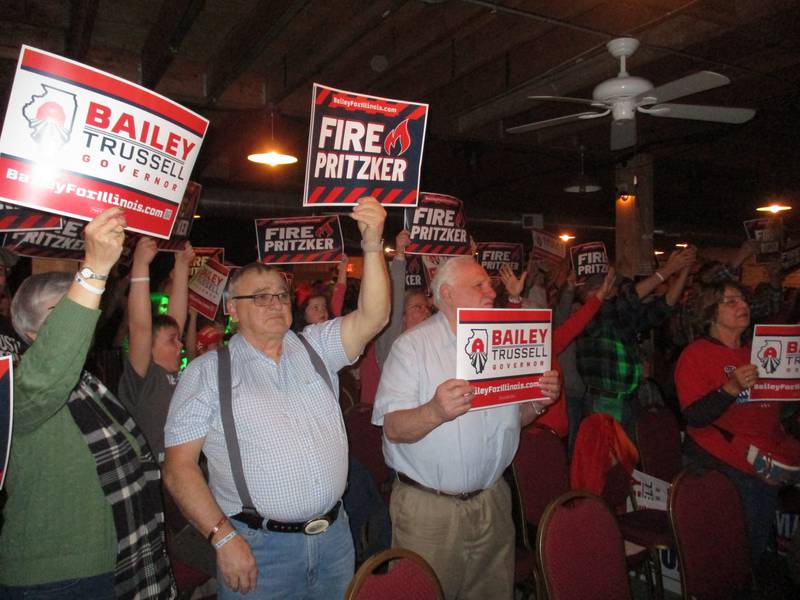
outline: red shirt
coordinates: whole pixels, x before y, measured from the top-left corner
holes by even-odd
[[[780,402],[748,402],[749,393],[743,392],[713,424],[705,427],[687,427],[687,434],[706,451],[726,463],[746,473],[753,473],[753,469],[745,458],[750,444],[774,455],[776,459],[789,464],[800,464],[800,442],[785,433],[780,423]],[[699,339],[685,348],[677,363],[675,378],[680,405],[684,409],[726,383],[734,370],[739,367],[750,363],[750,345],[732,349],[712,339]],[[721,430],[729,432],[733,437],[729,442]]]

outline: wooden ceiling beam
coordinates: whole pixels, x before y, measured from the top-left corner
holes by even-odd
[[[251,11],[235,24],[221,46],[208,70],[207,83],[207,103],[212,104],[218,101],[229,85],[249,69],[252,65],[278,37],[295,17],[309,4],[309,0],[288,0],[284,2],[275,2],[271,0],[260,0]]]
[[[141,57],[142,85],[151,89],[156,87],[177,54],[183,41],[205,4],[205,0],[163,0],[157,16],[148,34],[142,50]]]
[[[88,52],[98,10],[99,0],[76,0],[70,3],[69,22],[65,43],[65,54],[69,57],[83,62]]]

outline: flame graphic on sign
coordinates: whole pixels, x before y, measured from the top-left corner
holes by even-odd
[[[319,226],[316,231],[316,236],[320,238],[323,237],[329,237],[333,235],[333,229],[330,223],[330,221],[326,221],[326,222]]]
[[[391,150],[399,141],[400,149],[396,156],[401,156],[411,145],[411,137],[408,128],[409,119],[405,119],[387,135],[384,141],[384,149],[387,155],[392,155]]]

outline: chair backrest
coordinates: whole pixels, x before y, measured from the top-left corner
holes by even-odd
[[[443,600],[443,593],[437,577],[427,562],[417,554],[409,550],[398,548],[391,548],[373,556],[363,563],[354,576],[345,595],[344,600]],[[388,571],[376,574],[375,570],[390,561]]]
[[[729,599],[748,589],[752,575],[743,507],[737,489],[731,480],[720,471],[690,466],[679,474],[672,485],[668,502],[670,518],[679,556],[684,599],[694,597],[700,600]]]
[[[635,433],[636,441],[639,452],[642,470],[646,473],[668,482],[672,481],[682,469],[682,458],[680,432],[677,420],[672,411],[666,408],[643,411],[638,417],[635,424]]]
[[[584,600],[631,599],[623,542],[616,519],[607,506],[600,498],[587,492],[573,491],[562,495],[551,503],[539,524],[537,548],[549,600]]]
[[[601,496],[605,502],[609,505],[614,513],[619,515],[627,512],[627,499],[631,497],[633,492],[632,488],[631,477],[621,463],[615,463],[608,471]]]
[[[357,404],[343,414],[351,453],[363,464],[373,477],[378,485],[382,484],[390,477],[390,472],[384,461],[382,446],[382,433],[381,428],[371,424],[372,405]]]
[[[523,431],[520,436],[519,446],[512,465],[517,487],[521,512],[527,524],[538,526],[545,509],[553,500],[569,490],[569,467],[566,452],[562,441],[549,430],[533,427]]]

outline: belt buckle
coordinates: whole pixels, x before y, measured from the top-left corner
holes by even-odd
[[[303,525],[303,533],[307,535],[317,535],[326,531],[330,526],[330,520],[324,516],[319,518],[315,518],[308,521]]]

